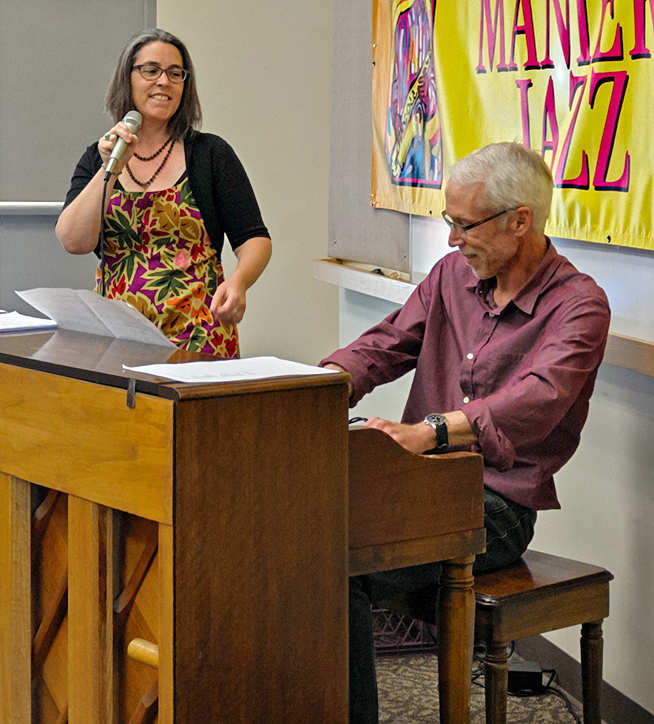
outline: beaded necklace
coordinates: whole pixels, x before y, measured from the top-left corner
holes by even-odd
[[[151,178],[145,182],[138,180],[134,175],[130,168],[129,163],[126,164],[126,169],[131,179],[138,185],[143,188],[147,188],[154,180],[165,165],[170,155],[175,144],[175,142],[171,143],[167,152],[162,162]],[[143,158],[136,156],[141,160],[150,160],[158,155],[162,151],[166,144],[154,155],[148,158]]]
[[[152,160],[157,157],[172,140],[172,136],[170,136],[164,144],[152,155],[148,157],[143,157],[139,155],[135,152],[134,155],[136,158],[142,161],[148,161]]]

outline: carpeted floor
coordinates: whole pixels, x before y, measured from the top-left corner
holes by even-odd
[[[434,654],[415,654],[393,657],[377,658],[377,676],[378,680],[381,724],[434,724],[438,723],[437,660]],[[568,710],[563,700],[554,694],[533,697],[520,697],[509,696],[507,706],[507,724],[575,724],[575,719]],[[471,704],[471,724],[485,724],[484,689],[473,682]],[[478,681],[483,684],[483,677]]]

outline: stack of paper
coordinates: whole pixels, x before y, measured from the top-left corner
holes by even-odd
[[[329,374],[334,374],[336,370],[321,368],[268,356],[244,359],[207,361],[171,364],[159,364],[134,367],[124,366],[124,369],[152,375],[180,382],[202,383],[227,382],[264,379],[278,377]]]
[[[23,315],[17,312],[2,312],[0,315],[0,333],[4,332],[27,331],[56,328],[57,324],[53,320],[37,318]]]

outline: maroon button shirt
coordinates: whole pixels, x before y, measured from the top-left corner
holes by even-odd
[[[321,362],[338,364],[353,376],[352,406],[376,386],[394,380],[415,367],[416,373],[401,421],[415,424],[430,413],[462,410],[480,442],[471,449],[484,455],[484,484],[505,496],[534,510],[560,508],[552,476],[569,460],[578,445],[608,333],[610,312],[605,294],[590,277],[580,272],[550,244],[538,271],[511,302],[500,308],[495,305],[492,292],[496,280],[477,280],[457,250],[440,260],[403,306],[351,344]]]

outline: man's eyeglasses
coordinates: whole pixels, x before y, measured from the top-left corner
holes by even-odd
[[[188,76],[189,71],[178,66],[172,66],[168,68],[163,68],[158,65],[152,64],[134,65],[132,70],[139,72],[142,77],[148,81],[152,81],[156,80],[165,72],[171,83],[180,83],[185,81]]]
[[[512,207],[503,210],[491,216],[479,221],[470,224],[464,225],[459,224],[453,221],[453,219],[449,216],[445,210],[442,213],[442,217],[448,226],[450,230],[455,230],[461,233],[461,235],[465,237],[466,233],[470,230],[511,211],[515,211],[518,207]]]

